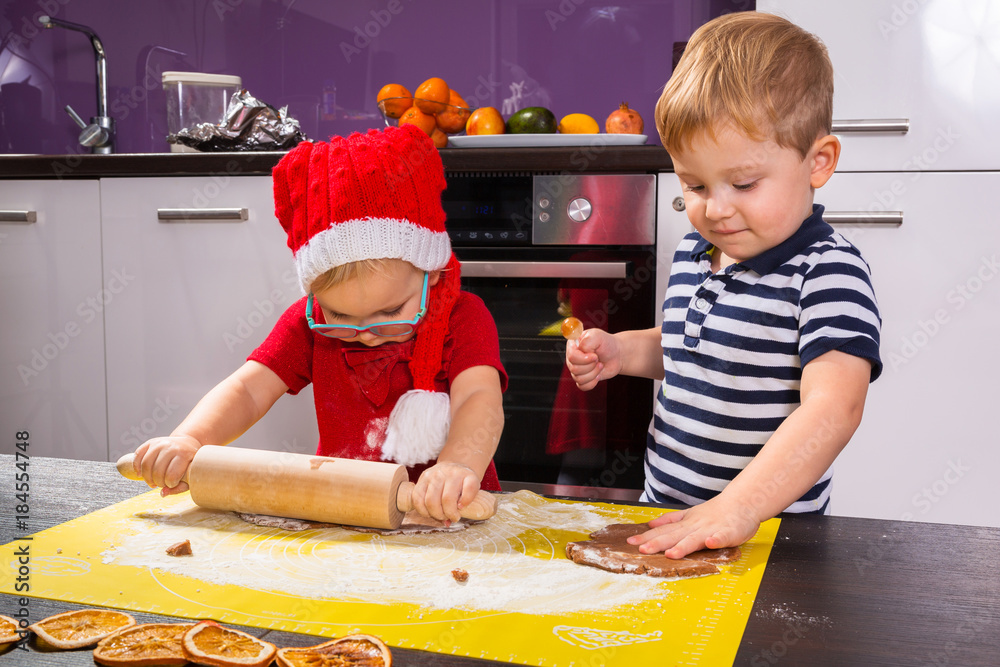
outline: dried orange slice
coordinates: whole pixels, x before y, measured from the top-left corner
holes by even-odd
[[[84,609],[65,612],[51,616],[29,626],[31,630],[48,644],[58,649],[75,649],[92,645],[119,630],[136,624],[135,618],[125,613],[107,609]]]
[[[351,666],[366,667],[391,667],[392,659],[390,650],[379,638],[369,635],[350,635],[311,647],[293,648],[283,648],[277,651],[277,664],[281,667],[347,667]]]
[[[203,621],[190,628],[183,636],[182,642],[184,653],[188,660],[197,664],[215,667],[264,667],[272,661],[276,652],[276,646],[244,632],[224,627],[213,621]]]
[[[182,647],[182,638],[185,632],[193,627],[192,623],[153,623],[129,626],[101,640],[94,649],[93,658],[98,664],[115,667],[176,666],[182,666],[188,662]]]
[[[15,619],[6,616],[0,615],[0,644],[5,644],[21,640],[19,624]]]

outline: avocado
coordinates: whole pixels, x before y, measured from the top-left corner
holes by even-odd
[[[516,112],[506,122],[506,132],[513,134],[536,133],[556,133],[558,124],[552,111],[543,107],[527,107]]]

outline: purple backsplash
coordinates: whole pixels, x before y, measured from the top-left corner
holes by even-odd
[[[675,48],[706,20],[723,13],[755,8],[753,0],[625,0],[615,7],[582,0],[358,0],[0,0],[0,114],[0,153],[58,154],[87,152],[77,144],[78,129],[63,109],[69,103],[85,120],[96,114],[96,64],[92,47],[84,34],[59,28],[42,30],[36,18],[43,14],[89,26],[102,40],[107,56],[109,113],[117,120],[117,153],[167,152],[165,99],[160,80],[161,71],[173,70],[236,74],[252,94],[273,106],[287,105],[310,137],[321,138],[384,125],[375,105],[375,96],[384,83],[401,83],[412,91],[428,77],[441,76],[473,106],[502,106],[515,84],[523,83],[519,107],[547,106],[559,117],[572,112],[588,113],[601,123],[624,100],[644,117],[651,144],[658,143],[652,124],[653,106],[671,71]],[[330,108],[329,89],[336,86],[336,109]]]

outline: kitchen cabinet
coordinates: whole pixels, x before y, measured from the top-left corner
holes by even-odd
[[[273,215],[271,179],[265,176],[101,179],[104,264],[107,272],[116,270],[128,276],[130,284],[107,308],[107,378],[109,447],[112,458],[131,450],[152,436],[168,434],[207,391],[238,368],[266,336],[282,312],[301,295],[284,232]],[[240,446],[312,453],[318,440],[311,387],[294,397],[283,397],[261,421],[239,440]]]
[[[0,311],[0,426],[4,452],[13,452],[16,433],[28,432],[29,456],[57,456],[61,458],[103,460],[107,458],[107,429],[104,381],[104,311],[127,286],[117,276],[101,272],[100,193],[97,181],[14,181],[0,181]]]
[[[821,38],[828,48],[835,72],[834,120],[862,120],[909,119],[909,132],[839,133],[845,146],[839,168],[844,171],[926,171],[1000,169],[1000,153],[982,147],[1000,145],[1000,69],[995,58],[1000,45],[993,3],[968,0],[944,0],[898,1],[844,0],[834,5],[825,0],[757,0],[757,10],[784,16]]]
[[[983,202],[983,194],[1000,189],[1000,173],[993,172],[897,173],[838,173],[816,195],[829,211],[868,210],[872,200],[893,192],[893,208],[903,213],[899,227],[866,224],[837,226],[838,230],[861,250],[869,264],[883,320],[881,350],[885,371],[870,388],[862,425],[836,464],[833,513],[843,515],[980,525],[1000,526],[993,504],[996,484],[990,472],[1000,466],[1000,449],[996,445],[994,375],[1000,368],[996,334],[1000,327],[1000,226]]]
[[[975,525],[1000,526],[992,501],[995,482],[987,471],[1000,467],[1000,449],[995,445],[994,376],[1000,368],[1000,352],[995,343],[1000,324],[1000,227],[982,204],[982,195],[1000,188],[1000,172],[896,173],[837,173],[816,195],[816,201],[826,206],[827,215],[862,211],[854,223],[833,226],[860,249],[871,268],[873,283],[883,319],[881,349],[884,372],[870,387],[862,424],[835,464],[832,512],[837,515]],[[670,205],[682,192],[675,174],[659,175],[659,256],[662,263],[690,227],[686,214]],[[899,225],[863,220],[873,201],[891,198],[892,209],[903,214]],[[664,282],[657,288],[661,304],[667,273],[663,271]]]

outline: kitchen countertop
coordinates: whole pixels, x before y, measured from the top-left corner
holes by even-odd
[[[734,664],[744,665],[970,665],[995,665],[1000,651],[1000,583],[995,564],[1000,557],[1000,529],[837,517],[784,515]],[[142,484],[121,479],[111,463],[31,458],[28,532],[37,532],[149,490]],[[91,651],[39,652],[31,642],[27,653],[13,648],[0,654],[0,665],[40,665],[93,666]],[[0,454],[0,497],[5,501],[0,526],[0,544],[27,533],[13,526],[15,456]],[[462,667],[501,663],[394,648],[394,664],[400,667],[427,665]],[[634,491],[555,487],[554,492],[572,491],[583,499],[633,504]],[[318,644],[323,639],[285,632],[245,629],[281,646]],[[29,606],[32,621],[81,605],[31,598]],[[0,613],[11,615],[17,606],[17,596],[0,594]],[[151,614],[130,612],[141,622],[171,619]],[[504,489],[550,490],[532,485],[504,484]]]
[[[231,153],[188,153],[80,155],[0,155],[0,179],[65,179],[156,176],[270,175],[272,168],[285,153],[281,152],[235,152]],[[601,147],[467,148],[441,149],[441,156],[447,171],[486,172],[525,170],[564,173],[655,172],[672,170],[672,164],[666,151],[660,146]]]

